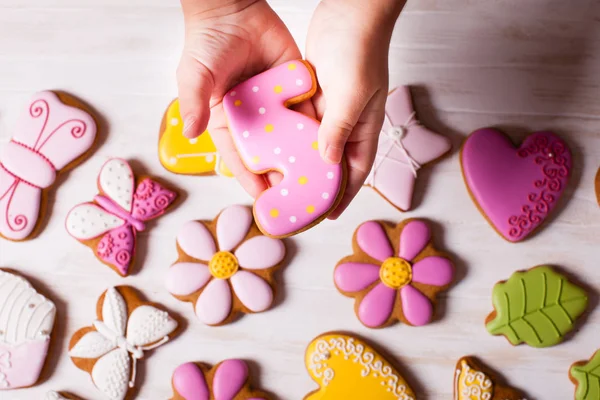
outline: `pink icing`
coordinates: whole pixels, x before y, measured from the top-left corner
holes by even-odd
[[[38,380],[45,361],[49,344],[49,339],[40,339],[26,342],[13,346],[0,342],[0,390],[12,389],[31,386]]]
[[[409,88],[405,87],[398,87],[389,94],[386,105],[386,111],[387,117],[384,122],[378,146],[376,161],[366,181],[366,185],[374,187],[387,200],[397,208],[406,211],[411,209],[414,186],[420,166],[433,161],[449,151],[452,147],[449,139],[429,130],[420,124],[415,116]],[[402,136],[397,138],[393,135],[393,131],[402,132]],[[411,159],[417,163],[411,166]]]
[[[214,279],[210,281],[197,300],[195,310],[198,317],[202,322],[208,325],[215,325],[224,321],[231,312],[232,298],[230,289],[227,280],[218,279]]]
[[[572,167],[572,155],[566,143],[551,132],[542,132],[531,134],[517,150],[509,139],[502,133],[493,129],[481,129],[471,134],[465,143],[461,155],[462,166],[465,181],[474,199],[490,222],[503,237],[512,242],[523,240],[543,222],[555,206],[559,198],[567,185]]]
[[[377,221],[369,221],[362,224],[358,229],[356,233],[356,240],[360,248],[371,257],[379,261],[383,261],[393,255],[393,249],[382,226]]]
[[[198,263],[177,263],[170,268],[168,272],[165,285],[169,292],[175,295],[189,295],[195,292],[205,286],[211,278],[211,275],[206,265]]]
[[[273,300],[273,291],[269,285],[265,280],[251,272],[240,270],[229,279],[236,295],[247,308],[254,312],[260,312],[266,310],[271,304]]]
[[[220,251],[231,251],[243,241],[249,230],[253,221],[253,217],[251,211],[248,207],[237,205],[228,207],[222,211],[217,220],[216,232]]]
[[[201,369],[195,363],[187,363],[181,365],[174,371],[172,379],[173,386],[179,395],[186,400],[210,400],[210,395],[204,375]]]
[[[360,303],[358,309],[358,316],[362,323],[369,327],[373,328],[382,326],[387,321],[391,315],[393,310],[397,291],[388,287],[382,283],[378,283],[374,288],[370,290]]]
[[[416,220],[408,223],[406,225],[403,229],[400,236],[399,251],[399,256],[407,260],[413,260],[425,247],[430,240],[431,234],[428,226],[422,221]]]
[[[114,215],[126,221],[131,225],[138,231],[142,231],[146,228],[142,221],[135,218],[130,214],[119,206],[114,202],[107,197],[101,195],[97,195],[93,200],[105,210]]]
[[[413,274],[412,280],[415,282],[433,286],[444,286],[450,284],[453,278],[453,266],[449,259],[437,256],[429,256],[415,263],[412,270]]]
[[[406,285],[400,291],[400,295],[402,303],[402,307],[404,315],[411,324],[415,326],[423,326],[430,322],[433,312],[433,308],[429,299],[411,285]]]
[[[97,245],[96,252],[97,256],[103,261],[115,267],[121,275],[126,275],[130,264],[133,258],[136,240],[136,232],[131,225],[125,224],[106,233]]]
[[[217,251],[217,246],[209,230],[200,221],[189,221],[183,225],[177,236],[177,242],[182,251],[198,260],[209,261]]]
[[[260,235],[262,236],[256,236],[242,243],[239,248],[234,252],[239,262],[241,267],[248,269],[262,269],[269,268],[278,264],[285,258],[285,247],[283,241]]]
[[[285,176],[280,183],[268,189],[257,198],[254,204],[254,215],[261,230],[271,236],[279,237],[291,235],[304,229],[327,214],[333,207],[344,182],[342,164],[330,165],[323,161],[316,146],[319,123],[313,119],[286,107],[286,103],[302,95],[311,96],[316,89],[313,84],[314,78],[312,70],[301,61],[293,61],[281,65],[254,77],[236,86],[224,97],[223,102],[233,140],[242,159],[251,172],[262,174],[269,170],[278,170]]]
[[[215,400],[233,400],[236,395],[240,392],[248,377],[248,368],[245,362],[235,359],[231,359],[222,362],[216,370],[213,381],[213,391]]]
[[[348,263],[341,264],[335,269],[334,276],[334,281],[336,285],[341,291],[348,292],[357,292],[367,288],[369,286],[378,280],[380,275],[380,270],[379,266],[368,264],[350,262]]]
[[[25,239],[32,233],[39,215],[41,196],[41,190],[51,185],[54,181],[56,171],[60,170],[90,149],[94,142],[97,128],[92,117],[82,110],[64,105],[53,92],[40,92],[33,97],[27,109],[18,121],[11,141],[0,156],[0,234],[9,239],[18,240]]]

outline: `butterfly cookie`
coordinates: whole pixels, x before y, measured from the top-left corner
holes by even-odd
[[[162,345],[175,335],[178,324],[167,312],[156,306],[141,300],[134,288],[126,286],[110,287],[103,293],[97,303],[97,317],[92,326],[82,328],[72,336],[69,347],[69,355],[76,366],[90,374],[94,384],[105,397],[111,400],[122,400],[131,395],[135,386],[137,361],[145,357],[145,353]]]
[[[112,158],[105,163],[100,172],[97,182],[100,193],[94,197],[94,201],[80,204],[74,207],[66,217],[66,229],[71,236],[90,247],[98,259],[122,276],[127,276],[135,255],[137,232],[145,229],[145,222],[161,215],[170,207],[177,197],[176,192],[169,190],[156,181],[150,178],[140,178],[136,187],[136,179],[130,166],[124,159]]]
[[[496,374],[481,364],[474,357],[463,357],[457,362],[455,373],[454,400],[526,400],[524,394],[518,390],[503,384],[502,379]]]
[[[79,398],[67,393],[61,392],[49,391],[51,392],[47,392],[45,399],[46,400],[80,400]]]

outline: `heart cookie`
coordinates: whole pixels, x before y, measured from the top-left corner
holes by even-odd
[[[455,371],[454,400],[526,400],[522,392],[504,384],[498,375],[486,367],[482,365],[474,358],[469,356],[461,358],[458,362]]]
[[[474,202],[488,221],[500,235],[510,242],[522,241],[544,222],[555,207],[568,182],[572,166],[572,155],[566,143],[551,132],[540,132],[531,134],[517,149],[503,132],[487,128],[476,131],[469,136],[463,145],[460,158],[464,180]]]
[[[416,396],[405,380],[387,360],[368,344],[360,339],[346,334],[331,332],[317,337],[309,345],[305,354],[305,363],[310,376],[319,385],[319,389],[307,395],[304,400],[367,399],[372,400],[415,400]]]

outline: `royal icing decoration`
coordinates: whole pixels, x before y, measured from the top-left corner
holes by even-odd
[[[244,361],[234,359],[230,359],[222,362],[215,367],[211,368],[201,364],[191,363],[186,363],[180,366],[174,371],[172,379],[172,384],[175,391],[175,397],[171,400],[232,400],[236,399],[259,400],[268,400],[268,397],[263,393],[253,391],[250,387],[248,367]]]
[[[122,276],[127,275],[135,254],[136,233],[145,229],[145,222],[163,214],[176,198],[176,193],[165,188],[157,182],[149,178],[143,179],[136,187],[134,175],[129,165],[125,160],[114,158],[107,161],[101,169],[98,179],[100,194],[96,195],[93,202],[84,203],[76,206],[70,211],[66,219],[66,228],[70,235],[91,247],[98,258],[104,263],[112,268]]]
[[[408,211],[411,207],[414,186],[418,175],[418,171],[422,166],[439,158],[451,149],[450,140],[422,126],[417,119],[412,102],[409,87],[398,87],[389,94],[386,105],[384,124],[380,135],[376,159],[365,184],[374,188],[378,193],[399,210]]]
[[[166,286],[170,293],[182,300],[194,303],[196,314],[201,321],[209,325],[218,325],[226,322],[234,313],[237,304],[241,304],[240,311],[247,313],[262,312],[269,308],[273,301],[273,284],[272,273],[282,262],[285,256],[285,246],[281,240],[261,235],[254,223],[251,210],[247,207],[234,205],[227,208],[220,213],[215,222],[190,221],[183,226],[177,237],[177,242],[180,259],[168,271]]]
[[[319,385],[319,389],[307,395],[304,400],[367,399],[372,400],[415,400],[416,396],[405,380],[388,361],[369,345],[360,339],[340,333],[327,333],[316,338],[308,346],[305,356],[305,364],[312,379]]]
[[[38,221],[43,197],[42,192],[54,184],[58,172],[75,161],[92,147],[96,134],[96,125],[93,118],[83,110],[63,104],[57,95],[51,92],[41,92],[34,95],[27,108],[18,121],[12,139],[5,145],[0,154],[0,235],[11,240],[24,240],[33,234]]]
[[[463,145],[461,156],[463,175],[468,189],[477,206],[497,232],[510,242],[522,241],[544,222],[556,205],[568,182],[572,166],[572,156],[567,144],[551,132],[542,132],[531,134],[517,149],[503,133],[493,129],[481,129],[471,134]]]
[[[254,213],[258,227],[267,235],[275,237],[286,237],[302,231],[324,219],[335,206],[343,191],[345,183],[344,163],[331,165],[321,159],[317,144],[319,122],[287,107],[313,96],[317,88],[314,72],[304,61],[292,61],[281,65],[254,77],[236,86],[224,96],[223,103],[233,140],[244,164],[252,173],[263,174],[274,169],[283,174],[283,180],[262,193],[254,202]]]
[[[359,319],[365,326],[372,328],[382,327],[397,319],[414,326],[421,326],[430,322],[433,314],[433,301],[437,293],[447,287],[453,280],[453,266],[451,261],[444,255],[436,251],[431,244],[431,232],[426,223],[420,220],[408,220],[394,228],[386,227],[377,221],[369,221],[360,225],[354,235],[354,254],[341,260],[335,268],[334,281],[339,291],[348,296],[356,299],[356,312]]]
[[[501,385],[497,382],[498,378],[479,365],[472,357],[464,357],[459,360],[456,367],[455,374],[454,400],[526,400],[521,392],[510,387]]]
[[[498,283],[494,286],[492,296],[494,311],[486,320],[487,330],[493,335],[504,335],[514,345],[525,343],[533,347],[548,347],[560,343],[568,332],[572,330],[577,319],[586,309],[588,302],[588,298],[585,291],[567,280],[567,278],[547,266],[539,266],[523,272],[516,272],[506,281]]]
[[[590,360],[577,362],[572,365],[569,372],[570,380],[576,385],[575,396],[575,400],[600,400],[600,351],[597,351]]]
[[[84,363],[74,362],[78,367],[90,373],[94,383],[101,393],[111,400],[120,400],[125,399],[129,389],[134,387],[135,383],[137,361],[144,357],[144,352],[151,350],[167,342],[177,327],[177,322],[170,317],[168,313],[148,304],[142,303],[138,301],[135,308],[131,307],[120,292],[124,287],[117,288],[113,287],[107,290],[99,301],[98,312],[98,319],[93,322],[93,327],[84,328],[75,334],[71,341],[69,355],[74,361],[78,359]]]
[[[159,158],[162,165],[168,170],[177,174],[196,175],[211,175],[216,174],[230,177],[233,176],[229,170],[222,161],[208,132],[204,132],[201,136],[192,139],[186,138],[183,134],[183,122],[180,113],[180,107],[179,100],[175,99],[170,105],[164,117],[162,130],[159,142]]]
[[[55,305],[43,296],[36,292],[29,282],[19,276],[0,270],[0,391],[32,386],[37,382],[45,361],[49,345],[50,336],[54,323],[56,311]]]

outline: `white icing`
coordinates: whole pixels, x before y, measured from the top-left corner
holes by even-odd
[[[252,89],[253,92],[255,93],[259,91],[259,87],[258,86],[254,86]]]
[[[278,155],[279,154],[281,153],[281,148],[278,147],[273,150],[274,154]]]
[[[177,327],[177,322],[170,317],[168,313],[151,306],[144,305],[136,308],[131,315],[127,327],[127,341],[136,346],[142,346],[157,342],[172,333]]]
[[[106,211],[96,204],[90,203],[83,203],[73,208],[67,216],[65,225],[68,233],[77,239],[82,240],[87,240],[95,238],[113,229],[123,225],[126,221]]]
[[[134,178],[133,173],[130,167],[124,160],[115,158],[108,161],[103,166],[98,179],[99,184],[103,192],[116,203],[126,211],[131,212],[134,187]]]
[[[0,341],[13,345],[17,345],[30,340],[48,339],[53,326],[56,312],[55,305],[43,296],[37,293],[30,283],[23,278],[7,272],[0,270]]]
[[[99,390],[111,400],[124,400],[129,388],[129,379],[131,372],[131,364],[129,355],[127,351],[121,348],[117,348],[101,358],[95,364],[92,371],[92,380]]]
[[[258,111],[259,111],[259,115],[260,113],[261,115],[266,113],[266,109],[264,107],[260,107]]]
[[[113,286],[106,291],[102,309],[102,319],[104,323],[109,328],[116,334],[120,336],[124,335],[126,326],[128,322],[127,319],[127,306],[124,299]]]
[[[179,125],[179,119],[177,118],[172,118],[170,122],[172,126],[176,126]]]
[[[286,197],[289,193],[288,189],[284,189],[286,188],[282,189],[281,188],[280,194],[285,197],[285,195]]]
[[[244,138],[248,138],[250,135],[249,131],[244,131],[242,134],[242,135]]]
[[[289,162],[293,164],[294,162],[295,164],[296,158],[297,157],[292,156],[290,156],[288,160]]]
[[[303,81],[301,79],[297,79],[296,81],[296,85],[298,86],[302,86],[303,85]]]
[[[68,353],[72,357],[93,359],[94,358],[99,358],[115,348],[115,344],[97,331],[90,331],[83,336]]]
[[[328,199],[329,197],[329,193],[325,192],[323,193],[322,194],[322,198],[324,199]]]
[[[297,221],[297,217],[295,216],[290,216],[289,220],[291,221],[289,222],[295,223]]]
[[[302,123],[298,123],[297,125],[297,129],[299,130],[303,130],[304,126],[304,124]]]
[[[334,177],[334,173],[330,171],[330,172],[327,173],[327,178],[329,179],[333,179]]]

